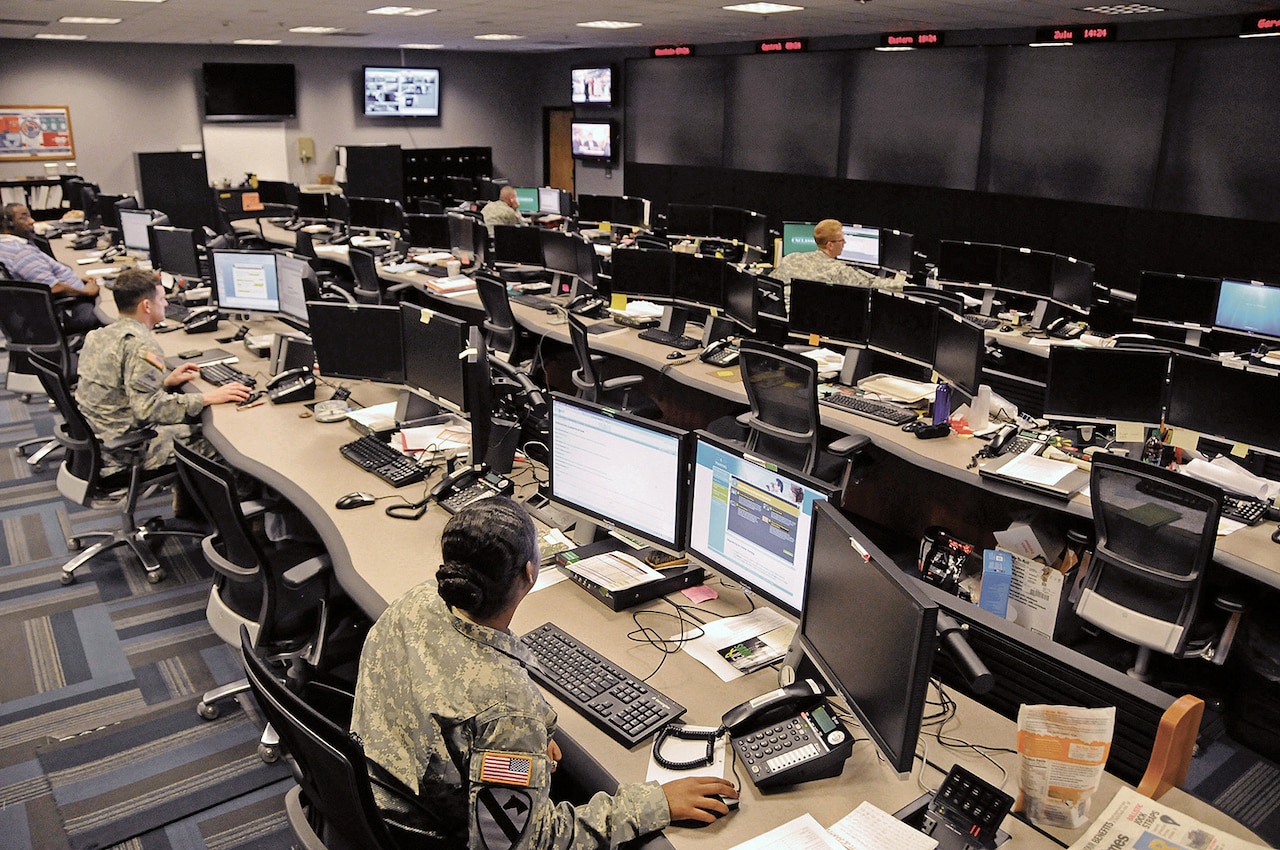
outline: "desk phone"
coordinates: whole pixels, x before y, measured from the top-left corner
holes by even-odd
[[[824,699],[824,688],[811,678],[762,695],[733,708],[722,717],[722,725],[728,730],[734,750],[746,767],[750,779],[759,788],[785,786],[839,775],[852,752],[853,738]]]
[[[486,464],[476,464],[456,471],[448,476],[433,489],[431,494],[441,506],[454,515],[468,505],[486,498],[500,495],[509,496],[514,488],[513,482],[504,476],[490,470]]]

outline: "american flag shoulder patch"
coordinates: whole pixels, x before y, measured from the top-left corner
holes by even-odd
[[[528,787],[531,782],[533,757],[527,754],[495,752],[489,751],[483,753],[480,768],[480,782]]]

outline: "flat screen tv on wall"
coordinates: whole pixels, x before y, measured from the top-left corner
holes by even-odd
[[[294,64],[242,63],[204,63],[202,76],[204,91],[204,119],[210,122],[228,122],[275,121],[296,117],[296,85]]]

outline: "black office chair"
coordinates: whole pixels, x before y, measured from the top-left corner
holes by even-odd
[[[488,271],[478,271],[475,275],[477,290],[485,312],[485,318],[482,324],[486,345],[491,355],[496,355],[513,364],[523,363],[532,356],[530,341],[527,334],[517,325],[510,303],[506,282]]]
[[[44,394],[43,383],[28,362],[31,354],[41,354],[57,365],[68,386],[74,383],[77,370],[76,359],[59,320],[57,302],[48,286],[40,283],[0,279],[0,328],[6,337],[9,356],[6,387],[28,403],[34,394]],[[29,465],[38,469],[45,458],[60,446],[56,439],[41,437],[24,441],[15,447],[20,456],[25,456],[28,449],[39,447],[26,459]]]
[[[1144,680],[1150,678],[1153,651],[1178,658],[1201,657],[1219,665],[1225,662],[1243,607],[1239,601],[1221,595],[1208,604],[1202,597],[1206,569],[1211,564],[1224,494],[1221,488],[1152,465],[1103,453],[1094,456],[1090,480],[1090,495],[1096,540],[1086,574],[1081,580],[1075,611],[1081,618],[1139,647],[1131,675]]]
[[[348,251],[348,257],[355,283],[353,294],[358,303],[378,305],[398,303],[400,293],[413,285],[409,283],[388,284],[379,277],[376,260],[373,254],[362,249],[351,247]]]
[[[747,430],[745,442],[749,451],[842,487],[850,466],[849,458],[870,444],[869,438],[861,434],[842,437],[829,444],[823,445],[817,399],[818,370],[816,362],[810,358],[766,343],[748,340],[741,343],[739,362],[750,409],[744,420]]]
[[[81,549],[83,540],[98,537],[105,538],[82,551],[62,567],[61,583],[74,583],[76,570],[103,551],[122,545],[128,546],[143,565],[148,581],[153,584],[163,580],[165,572],[151,546],[152,538],[175,537],[204,537],[203,532],[166,529],[158,516],[139,524],[136,518],[137,503],[145,490],[174,482],[175,471],[172,465],[149,471],[144,468],[147,446],[156,433],[150,429],[136,430],[104,443],[95,436],[76,403],[60,365],[39,354],[32,353],[30,362],[63,420],[55,436],[66,451],[55,483],[59,492],[71,501],[92,509],[119,508],[121,525],[114,531],[91,532],[67,539],[69,550]],[[127,464],[123,470],[104,475],[103,448]]]
[[[571,341],[579,367],[571,375],[578,397],[597,403],[613,406],[641,417],[652,419],[661,419],[663,414],[658,404],[640,389],[644,379],[642,375],[626,375],[605,379],[601,371],[605,358],[590,352],[587,326],[577,315],[568,314]]]
[[[443,214],[444,210],[443,204],[438,200],[426,198],[419,198],[417,201],[417,212],[421,214]]]
[[[33,233],[27,239],[43,253],[49,257],[56,259],[49,238],[45,236]]]

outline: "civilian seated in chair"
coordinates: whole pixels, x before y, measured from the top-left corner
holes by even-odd
[[[519,203],[516,191],[512,186],[503,186],[500,192],[498,200],[488,202],[481,211],[483,220],[489,231],[489,236],[493,238],[495,225],[525,226],[526,222],[518,212]]]
[[[183,384],[199,376],[199,368],[189,362],[167,373],[162,350],[151,329],[164,318],[166,299],[160,279],[154,272],[132,269],[121,272],[112,289],[119,316],[111,325],[89,333],[80,354],[76,401],[95,434],[106,442],[134,428],[154,427],[158,435],[149,445],[145,469],[155,469],[173,462],[173,442],[180,439],[212,458],[215,449],[198,434],[196,419],[206,405],[243,401],[251,391],[240,383],[231,383],[197,394],[177,392]]]
[[[61,323],[66,334],[76,334],[103,327],[94,310],[94,301],[99,293],[99,285],[91,279],[81,280],[71,268],[49,257],[27,239],[34,233],[34,222],[28,209],[24,204],[12,203],[6,205],[0,220],[0,261],[13,279],[41,283],[49,287],[55,296],[72,296],[73,300],[58,305]]]
[[[423,582],[392,603],[371,629],[362,654],[351,730],[362,742],[373,777],[393,780],[437,815],[431,823],[419,823],[388,795],[375,792],[387,821],[432,833],[437,845],[477,850],[610,847],[684,819],[710,822],[729,809],[711,795],[738,796],[731,783],[717,777],[686,778],[665,784],[621,784],[613,797],[599,792],[581,807],[551,801],[548,789],[561,752],[553,739],[557,717],[525,671],[530,659],[522,643],[508,629],[516,610],[538,577],[540,558],[534,525],[520,505],[497,496],[469,506],[450,519],[440,539],[443,562],[434,581]]]
[[[782,258],[770,276],[785,283],[784,298],[789,313],[790,303],[790,282],[794,278],[865,287],[887,287],[900,288],[892,280],[879,278],[871,273],[837,259],[845,247],[843,225],[835,219],[824,219],[814,227],[814,239],[817,251],[791,253]]]

